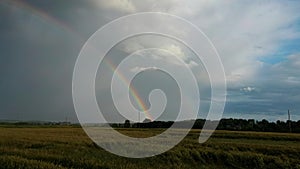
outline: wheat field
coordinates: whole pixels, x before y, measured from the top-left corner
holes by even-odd
[[[176,168],[270,168],[300,168],[300,134],[249,132],[216,131],[207,143],[201,144],[197,143],[200,130],[192,130],[186,138],[178,145],[166,153],[153,157],[141,159],[133,159],[116,156],[107,152],[93,143],[80,127],[38,127],[34,126],[30,127],[12,127],[2,126],[0,129],[0,168],[7,169],[23,168],[34,169],[48,169],[81,168],[130,169],[143,168],[141,169],[153,168],[157,169]],[[148,137],[160,133],[164,129],[117,129],[122,133],[134,137]]]

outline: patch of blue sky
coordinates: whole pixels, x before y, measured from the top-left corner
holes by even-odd
[[[277,51],[271,54],[266,56],[262,56],[259,60],[265,63],[271,64],[275,64],[286,60],[289,55],[300,53],[300,38],[298,33],[297,37],[287,40],[285,40],[280,43]],[[300,33],[300,18],[298,18],[297,21],[292,24],[287,26],[287,27],[292,28],[297,32]]]
[[[259,61],[270,64],[275,64],[286,60],[288,56],[292,55],[293,54],[300,53],[300,38],[295,38],[297,39],[287,40],[285,41],[280,44],[278,49],[276,52],[266,56],[261,57],[259,60]]]

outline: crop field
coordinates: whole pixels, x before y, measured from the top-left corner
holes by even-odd
[[[133,169],[140,168],[144,169],[151,168],[159,169],[176,168],[270,168],[300,168],[300,134],[248,132],[216,131],[207,143],[201,144],[198,143],[198,139],[200,130],[192,130],[186,138],[178,145],[169,151],[163,154],[154,157],[141,159],[131,159],[117,156],[109,153],[95,145],[84,132],[81,128],[77,127],[8,127],[2,126],[0,129],[0,168],[8,169],[23,168],[33,169],[40,168],[52,169],[75,168],[106,168]],[[122,133],[135,137],[139,136],[146,137],[160,133],[163,129],[117,129]]]

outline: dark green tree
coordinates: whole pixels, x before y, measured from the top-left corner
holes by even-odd
[[[125,128],[130,128],[130,121],[129,120],[125,120],[124,127]]]

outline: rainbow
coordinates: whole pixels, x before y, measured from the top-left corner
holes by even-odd
[[[65,22],[61,21],[54,17],[50,15],[46,12],[30,4],[23,1],[13,0],[5,0],[0,2],[3,3],[9,6],[13,6],[33,16],[34,16],[42,22],[43,22],[49,25],[67,33],[69,33],[74,37],[83,42],[85,41],[84,38],[80,38],[78,33],[67,24]]]
[[[107,64],[112,71],[113,72],[117,75],[117,77],[121,79],[125,84],[129,86],[129,92],[133,97],[135,100],[138,106],[144,113],[146,117],[152,121],[153,121],[153,118],[149,112],[146,105],[145,104],[142,99],[139,95],[138,91],[132,86],[130,86],[130,81],[124,76],[122,72],[118,71],[117,70],[117,66],[116,66],[108,59],[104,59],[103,61]]]
[[[9,6],[13,6],[28,13],[29,14],[34,16],[43,22],[50,25],[50,26],[54,26],[64,32],[69,33],[80,40],[80,41],[85,42],[84,38],[79,37],[79,33],[77,32],[73,29],[67,24],[50,15],[46,12],[30,4],[23,1],[12,0],[8,0],[6,1],[2,1],[2,3],[6,3]],[[147,107],[140,96],[139,95],[137,90],[131,86],[130,85],[130,83],[126,77],[119,71],[117,71],[117,67],[108,59],[103,60],[117,76],[127,85],[130,86],[129,92],[132,95],[140,109],[144,112],[146,117],[152,121],[153,121],[153,117],[151,115],[148,111]]]

